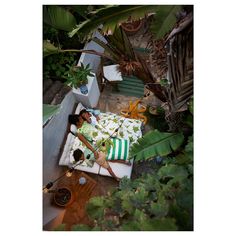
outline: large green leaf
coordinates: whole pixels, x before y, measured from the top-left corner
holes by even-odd
[[[59,6],[54,5],[46,6],[46,4],[43,8],[43,21],[48,24],[55,28],[60,30],[71,31],[76,25],[76,20],[74,16],[67,10]]]
[[[180,147],[184,140],[184,137],[182,133],[162,133],[157,130],[155,130],[149,132],[142,137],[143,138],[138,139],[138,143],[136,143],[132,146],[131,151],[131,157],[135,156],[136,161],[148,159],[158,155],[163,156],[165,156],[169,154]]]
[[[60,105],[53,105],[47,104],[43,104],[43,124],[45,124],[53,115],[57,114],[60,108]]]
[[[87,15],[89,12],[89,6],[92,6],[90,5],[70,5],[69,8],[78,13],[78,14],[86,19],[87,19]]]
[[[158,9],[154,19],[155,19],[151,26],[151,29],[158,39],[160,39],[161,38],[173,28],[175,23],[176,23],[176,13],[180,11],[182,7],[179,5],[160,5]]]
[[[155,12],[155,10],[160,6],[154,5],[110,5],[112,6],[107,6],[104,8],[99,9],[91,13],[93,14],[91,18],[87,20],[76,26],[76,28],[69,33],[69,36],[72,37],[76,34],[78,33],[83,36],[87,35],[93,31],[97,29],[97,27],[103,25],[103,31],[106,32],[110,31],[113,32],[117,25],[118,24],[125,21],[130,17],[131,15],[132,19],[137,19],[141,17],[144,17],[145,14],[151,12]]]

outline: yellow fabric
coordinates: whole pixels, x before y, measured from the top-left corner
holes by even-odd
[[[145,125],[147,121],[147,117],[142,114],[143,113],[146,111],[146,107],[145,106],[140,104],[141,102],[141,100],[139,99],[133,102],[131,101],[130,100],[128,109],[122,109],[121,111],[121,115],[127,118],[137,119],[142,121]]]

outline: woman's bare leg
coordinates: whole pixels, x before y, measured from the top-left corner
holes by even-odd
[[[118,181],[120,181],[120,177],[119,179],[114,173],[110,166],[107,168],[108,171],[111,175],[113,177]]]
[[[131,166],[131,162],[129,160],[128,162],[124,160],[107,160],[110,162],[117,163],[121,163],[126,165]]]

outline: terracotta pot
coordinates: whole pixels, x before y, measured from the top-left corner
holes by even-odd
[[[137,20],[130,20],[121,24],[122,29],[127,33],[125,34],[132,36],[130,35],[134,35],[137,31],[139,31],[141,27],[143,24],[143,20],[141,19]]]

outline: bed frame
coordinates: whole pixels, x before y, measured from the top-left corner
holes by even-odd
[[[70,154],[75,138],[75,137],[72,133],[68,133],[64,147],[62,154],[59,161],[59,165],[64,166],[72,166],[72,164],[70,161]],[[130,160],[131,165],[127,165],[122,163],[118,163],[110,162],[109,160],[109,164],[111,167],[116,176],[120,178],[125,177],[125,176],[130,179],[131,177],[132,170],[133,166],[133,159]],[[81,171],[102,175],[104,176],[108,176],[112,177],[107,170],[96,163],[94,163],[93,167],[92,167],[83,166],[79,165],[74,168]],[[84,107],[80,102],[76,108],[75,113],[75,114],[79,114],[80,112]],[[71,127],[72,131],[73,127]]]

